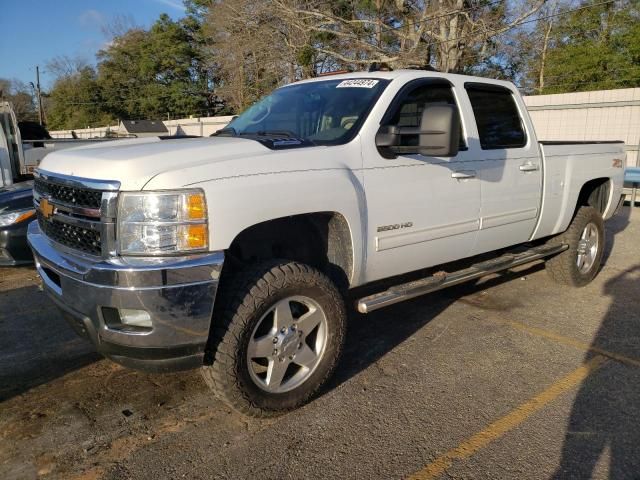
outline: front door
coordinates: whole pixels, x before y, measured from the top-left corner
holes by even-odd
[[[478,234],[480,209],[480,185],[476,175],[476,163],[469,155],[463,133],[461,137],[461,151],[453,158],[431,157],[415,154],[398,155],[388,159],[373,145],[363,145],[365,190],[367,207],[367,254],[365,280],[370,281],[439,264],[444,262],[470,256]],[[409,83],[400,91],[382,120],[382,125],[419,126],[424,106],[430,103],[456,103],[452,87],[448,82],[420,79]],[[416,146],[419,138],[415,136],[403,137],[403,146]]]

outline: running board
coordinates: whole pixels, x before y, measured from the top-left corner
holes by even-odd
[[[449,273],[445,272],[440,272],[425,278],[394,286],[385,291],[362,298],[357,302],[357,308],[360,313],[369,313],[378,309],[461,283],[480,278],[484,276],[548,257],[566,250],[569,245],[557,245],[551,246],[543,245],[518,253],[509,253],[496,258],[475,264],[465,269]]]

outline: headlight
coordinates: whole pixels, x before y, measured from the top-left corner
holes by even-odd
[[[118,227],[117,231],[120,253],[126,255],[153,255],[203,251],[208,248],[208,231],[207,212],[204,194],[201,190],[185,190],[179,191],[144,192],[124,192],[120,194],[118,210]]]
[[[27,209],[25,210],[20,210],[7,213],[0,213],[0,227],[12,225],[26,220],[35,216],[35,209]]]

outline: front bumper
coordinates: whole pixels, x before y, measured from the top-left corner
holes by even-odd
[[[79,334],[90,339],[101,354],[125,366],[150,371],[173,371],[202,366],[218,283],[224,260],[223,252],[184,257],[140,258],[117,258],[110,260],[97,260],[55,245],[41,233],[37,221],[29,225],[28,240],[33,252],[38,273],[42,277],[44,290],[63,312],[66,319]],[[144,329],[135,329],[113,320],[113,312],[121,309],[131,309],[148,312],[152,327]]]

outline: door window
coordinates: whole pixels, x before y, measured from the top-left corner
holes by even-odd
[[[521,148],[526,145],[526,136],[518,110],[511,91],[507,89],[494,89],[491,85],[488,89],[466,86],[467,90],[477,124],[481,148],[485,150],[494,149]]]
[[[419,127],[421,122],[422,114],[425,107],[430,104],[447,104],[456,105],[455,98],[452,89],[449,85],[438,85],[428,84],[419,86],[405,94],[402,101],[393,114],[388,124],[403,127]],[[419,137],[416,133],[415,135],[401,135],[401,146],[419,146]],[[460,127],[460,137],[459,150],[465,150],[466,146],[462,129]]]

